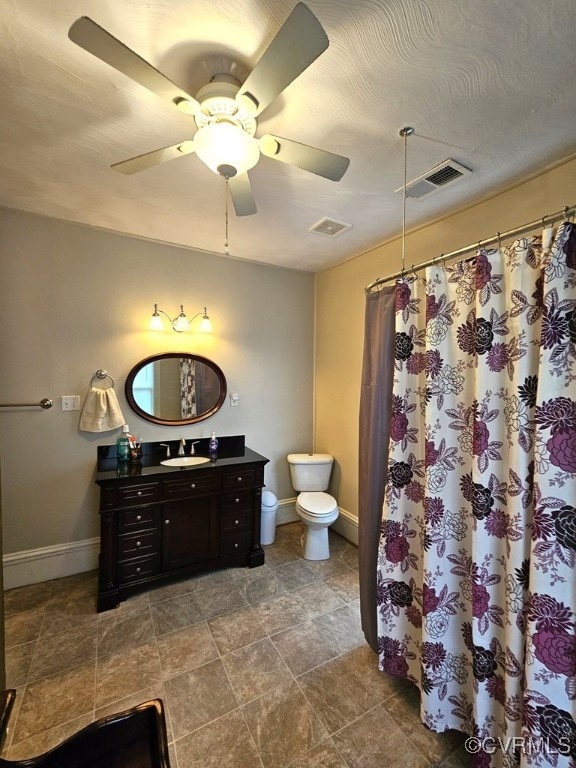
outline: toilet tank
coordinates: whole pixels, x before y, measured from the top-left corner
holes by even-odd
[[[328,488],[332,466],[334,459],[330,454],[289,454],[287,458],[290,468],[291,479],[293,488],[298,492],[309,491],[324,491]]]

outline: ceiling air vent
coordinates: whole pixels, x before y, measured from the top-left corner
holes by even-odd
[[[328,218],[324,218],[309,228],[309,231],[315,233],[331,237],[338,236],[348,229],[350,229],[352,225],[342,222],[334,220]]]
[[[462,177],[471,173],[471,170],[451,159],[447,159],[424,174],[406,184],[406,197],[414,198],[418,199],[462,178]],[[403,192],[404,188],[403,186],[394,191],[397,193]]]

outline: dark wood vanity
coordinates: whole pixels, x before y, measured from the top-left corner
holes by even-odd
[[[261,491],[264,484],[264,466],[269,460],[245,447],[243,436],[220,438],[218,460],[192,467],[168,467],[160,464],[166,453],[166,448],[158,443],[145,444],[141,464],[118,466],[115,446],[99,446],[96,482],[100,488],[100,544],[98,598],[97,609],[103,611],[114,607],[129,595],[159,583],[226,566],[258,566],[264,564],[264,551],[260,544]],[[198,455],[207,455],[207,438],[202,438],[195,447]],[[171,455],[176,457],[179,441],[170,441]]]

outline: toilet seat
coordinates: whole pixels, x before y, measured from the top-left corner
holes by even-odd
[[[298,504],[305,513],[312,517],[322,518],[331,515],[337,507],[337,503],[334,497],[327,493],[318,491],[312,492],[303,492],[298,495],[297,500]]]

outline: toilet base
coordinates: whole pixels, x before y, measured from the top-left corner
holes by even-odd
[[[301,537],[302,554],[304,559],[313,561],[329,559],[330,555],[329,549],[328,526],[312,528],[310,525],[307,525],[304,532]]]

